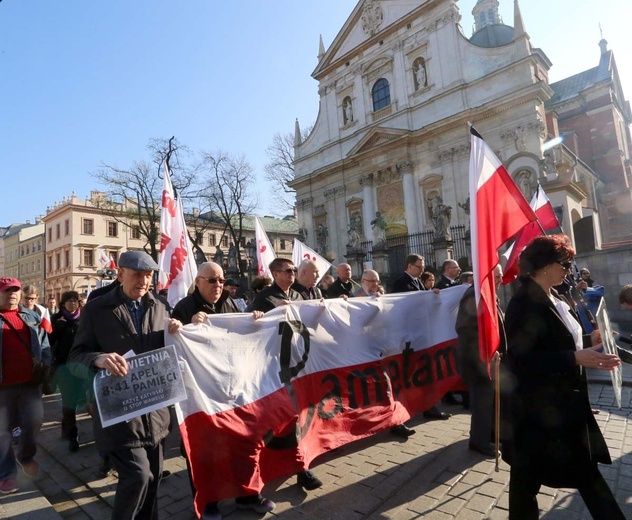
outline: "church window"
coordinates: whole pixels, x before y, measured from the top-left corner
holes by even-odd
[[[493,9],[489,9],[488,14],[489,23],[491,24],[495,24],[494,13]]]
[[[377,80],[373,87],[372,91],[373,107],[373,111],[375,112],[385,107],[389,106],[391,102],[390,95],[390,88],[389,83],[386,79],[382,78]]]
[[[482,11],[479,16],[480,16],[480,19],[481,27],[484,27],[486,24],[486,16],[484,11]]]

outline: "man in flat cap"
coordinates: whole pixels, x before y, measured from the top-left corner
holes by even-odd
[[[121,255],[119,261],[119,287],[90,302],[84,307],[76,336],[69,358],[74,374],[81,377],[94,377],[98,370],[105,369],[115,376],[123,376],[127,374],[128,365],[123,355],[131,350],[139,354],[164,347],[164,329],[166,325],[172,334],[182,325],[179,321],[171,319],[167,307],[149,291],[154,271],[158,270],[158,266],[148,254],[142,251],[128,251]],[[97,413],[93,419],[95,439],[100,450],[107,454],[119,477],[112,514],[113,520],[154,520],[158,519],[157,494],[163,462],[162,441],[169,432],[170,415],[166,407],[121,423],[103,428]]]

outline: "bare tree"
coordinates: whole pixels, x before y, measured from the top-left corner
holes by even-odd
[[[279,132],[274,135],[272,142],[266,149],[266,153],[270,161],[264,165],[265,179],[272,183],[273,197],[283,211],[294,211],[296,191],[287,184],[294,179],[295,172],[294,167],[294,133],[290,132],[283,134]],[[313,129],[313,124],[302,131],[302,140],[306,139]]]
[[[173,186],[183,192],[192,185],[193,174],[182,166],[180,156],[189,153],[186,148],[178,144],[174,137],[168,140],[153,139],[148,147],[152,155],[152,162],[144,161],[134,162],[131,167],[126,169],[102,162],[100,169],[92,174],[105,188],[107,197],[102,203],[102,209],[109,212],[112,218],[126,227],[138,227],[139,234],[146,239],[144,250],[157,261],[160,247],[160,219],[164,165],[166,160],[170,161]],[[176,166],[174,173],[172,163]]]
[[[229,233],[234,249],[234,255],[235,266],[243,276],[242,267],[241,250],[242,238],[244,234],[244,217],[253,213],[256,206],[252,190],[254,184],[253,169],[244,156],[234,157],[227,153],[220,150],[214,153],[203,153],[203,163],[207,172],[204,180],[207,185],[202,191],[209,201],[211,210],[211,219],[214,214],[220,217],[225,227],[225,233]]]

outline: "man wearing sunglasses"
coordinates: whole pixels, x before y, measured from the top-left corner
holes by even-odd
[[[225,281],[222,266],[214,262],[205,262],[200,265],[195,280],[195,291],[178,302],[173,310],[172,317],[185,324],[206,322],[212,314],[237,313],[241,312],[232,298],[228,289],[225,289]],[[260,514],[270,512],[275,508],[275,503],[259,494],[249,494],[236,498],[235,503],[239,509],[250,509]],[[202,520],[221,520],[221,516],[217,502],[207,503],[202,516]],[[190,463],[182,445],[181,447],[182,454],[185,458],[193,496],[196,492],[191,476]],[[264,315],[261,311],[254,311],[252,316],[256,319]]]
[[[264,313],[282,305],[287,305],[293,301],[304,301],[303,296],[291,287],[296,281],[297,270],[292,261],[284,258],[276,258],[268,265],[273,277],[273,284],[259,292],[255,298],[253,304],[253,308]],[[313,490],[322,486],[322,482],[310,471],[302,471],[297,474],[297,484],[307,490]]]

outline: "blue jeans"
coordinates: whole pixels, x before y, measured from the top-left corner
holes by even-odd
[[[40,430],[43,419],[43,403],[40,385],[32,383],[27,383],[8,386],[4,387],[0,386],[0,481],[16,476],[16,457],[21,463],[31,460],[36,452],[36,437]],[[11,431],[16,425],[22,429],[16,453],[13,452]]]

